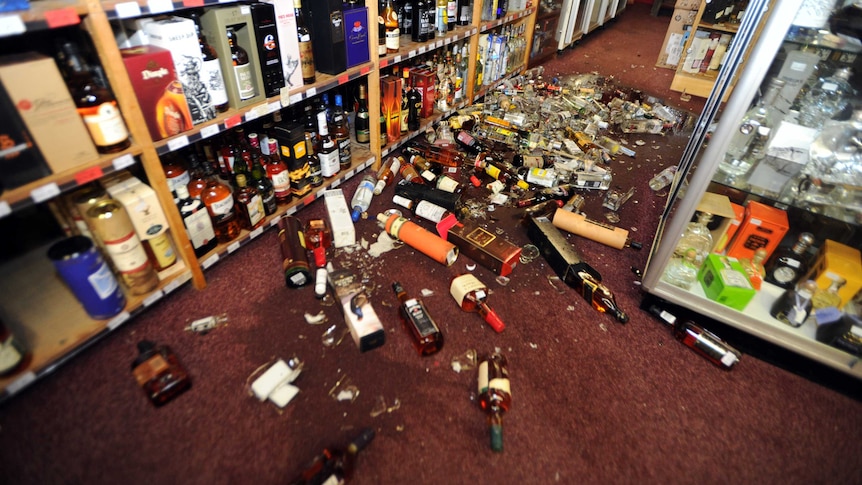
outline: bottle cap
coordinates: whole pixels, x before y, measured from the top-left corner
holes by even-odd
[[[351,214],[351,218],[353,222],[358,222],[360,218],[362,213],[362,209],[357,206],[352,210]]]
[[[505,325],[503,321],[499,317],[494,310],[489,309],[487,314],[484,319],[497,333],[501,333],[505,329]]]
[[[357,452],[362,450],[375,438],[376,432],[371,428],[364,428],[359,435],[352,441],[352,445],[356,447]]]
[[[503,452],[503,437],[502,426],[498,424],[492,424],[490,427],[490,437],[491,449],[496,452]]]

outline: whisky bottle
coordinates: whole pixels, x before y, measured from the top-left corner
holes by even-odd
[[[386,0],[384,12],[385,44],[387,54],[393,54],[398,52],[400,48],[400,34],[397,9],[393,0]]]
[[[244,228],[250,231],[256,229],[262,225],[265,219],[265,211],[261,196],[255,188],[248,185],[246,175],[241,174],[236,176],[237,188],[235,192],[236,202],[239,208],[240,218],[240,225]]]
[[[286,204],[290,202],[292,198],[291,188],[288,168],[282,159],[280,153],[280,148],[278,142],[275,138],[270,137],[267,140],[269,155],[269,161],[266,165],[266,174],[272,183],[275,197],[277,204]]]
[[[783,323],[796,327],[802,326],[812,310],[812,298],[814,294],[818,289],[816,283],[812,280],[801,282],[794,288],[787,289],[778,300],[777,299],[771,308],[770,315]]]
[[[420,113],[422,109],[423,100],[422,96],[415,87],[415,83],[408,83],[409,87],[406,92],[407,104],[407,127],[409,131],[416,131],[420,129]],[[408,79],[406,77],[403,82],[407,83]]]
[[[139,354],[131,364],[132,373],[138,384],[144,391],[152,403],[157,406],[162,406],[191,387],[191,380],[189,375],[169,346],[159,345],[149,340],[143,340],[137,343]]]
[[[502,416],[511,406],[512,398],[509,377],[507,357],[497,352],[480,357],[478,368],[477,390],[478,394],[478,401],[482,410],[488,415],[488,422],[490,434],[490,445],[492,450],[496,452],[503,452]]]
[[[299,48],[299,53],[301,69],[304,84],[313,84],[316,80],[316,69],[313,54],[313,49],[311,33],[306,24],[304,13],[302,7],[301,0],[294,0],[294,8]]]
[[[274,214],[277,210],[277,202],[275,192],[274,184],[267,175],[267,170],[264,166],[269,164],[260,150],[259,138],[256,133],[249,133],[249,141],[252,147],[250,178],[249,182],[260,194],[266,216]]]
[[[69,41],[61,43],[57,53],[57,59],[79,114],[83,120],[99,153],[113,153],[129,148],[131,141],[128,130],[120,112],[115,99],[106,86],[101,85],[88,67],[76,44]]]
[[[391,285],[400,303],[400,314],[402,322],[412,338],[414,346],[420,355],[426,356],[438,352],[443,346],[443,335],[422,301],[416,298],[411,298],[401,284],[396,281]]]
[[[310,284],[312,280],[310,265],[307,256],[307,252],[302,243],[303,231],[301,224],[295,216],[283,216],[278,223],[278,238],[282,262],[282,267],[286,286],[290,288],[299,288]]]
[[[213,174],[208,181],[206,186],[201,194],[201,199],[205,204],[212,219],[217,239],[221,243],[227,243],[232,241],[240,235],[241,230],[236,211],[233,194],[228,186],[224,184]]]
[[[320,187],[324,181],[320,160],[316,150],[318,145],[315,134],[307,131],[305,132],[306,146],[306,150],[308,162],[308,174],[306,178],[310,187]]]
[[[426,42],[428,39],[428,23],[429,21],[427,9],[427,0],[415,0],[412,11],[412,25],[411,40],[414,42]]]
[[[325,448],[293,479],[289,483],[293,485],[340,484],[346,483],[352,478],[355,467],[357,454],[365,448],[375,437],[374,429],[366,428],[345,448]]]
[[[165,176],[167,185],[170,191],[176,195],[176,188],[180,185],[187,185],[190,181],[190,173],[189,171],[175,154],[170,154],[162,158],[162,166]]]
[[[118,201],[107,199],[99,202],[89,208],[85,217],[90,225],[94,236],[98,238],[102,246],[106,251],[121,279],[132,294],[138,295],[145,294],[155,289],[159,283],[159,278],[137,234],[125,208]]]
[[[216,238],[211,218],[202,200],[190,198],[187,185],[178,185],[176,189],[177,198],[176,203],[185,227],[186,232],[192,245],[195,254],[199,259],[215,248],[218,242]]]
[[[339,159],[340,170],[348,170],[352,164],[350,132],[348,117],[343,107],[343,98],[341,94],[336,94],[334,97],[335,106],[332,110],[331,121],[332,127],[331,132],[337,146]]]
[[[505,329],[505,325],[493,309],[490,308],[486,302],[489,292],[488,288],[475,276],[470,273],[465,273],[452,279],[450,286],[450,293],[462,310],[469,312],[478,312],[492,329],[499,333]]]
[[[581,283],[579,290],[586,301],[588,301],[594,309],[602,313],[607,313],[614,317],[619,323],[626,324],[629,318],[627,314],[617,305],[614,295],[607,287],[591,274],[585,271],[582,271],[577,274],[577,278]]]
[[[306,224],[304,231],[304,238],[306,249],[311,251],[317,268],[322,268],[326,266],[326,249],[330,247],[332,242],[332,236],[331,231],[324,219],[310,219]]]
[[[357,103],[357,107],[354,124],[356,142],[366,144],[370,142],[370,117],[367,105],[366,92],[366,86],[360,83]]]
[[[333,138],[329,134],[325,112],[317,112],[318,126],[318,134],[320,139],[319,148],[317,154],[321,167],[321,175],[325,178],[330,178],[336,175],[340,169],[340,162],[337,144]]]
[[[230,48],[231,57],[238,94],[240,100],[247,100],[257,95],[254,77],[253,68],[251,64],[246,50],[238,44],[238,37],[233,27],[227,27],[226,34]]]
[[[215,111],[220,112],[225,112],[229,107],[229,101],[221,68],[217,52],[208,42],[205,35],[202,34],[200,26],[200,12],[194,11],[189,14],[195,25],[195,29],[197,34],[202,56],[201,72],[200,77],[208,92],[210,104]],[[214,114],[208,118],[215,118]]]
[[[671,327],[673,337],[715,365],[725,370],[729,370],[741,359],[741,353],[714,334],[700,327],[691,321],[679,319],[673,314],[654,305],[650,305],[649,312]]]
[[[395,174],[399,172],[401,163],[398,157],[390,157],[382,164],[376,175],[377,179],[373,193],[376,195],[380,195],[385,188],[392,184],[395,178]]]
[[[805,232],[800,234],[797,240],[792,247],[781,247],[770,259],[767,263],[765,281],[769,282],[782,288],[787,289],[793,288],[796,283],[808,271],[808,259],[806,254],[809,248],[814,242],[814,238],[813,234]]]

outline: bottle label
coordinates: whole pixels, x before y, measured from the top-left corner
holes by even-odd
[[[437,223],[441,221],[447,212],[446,209],[435,204],[422,200],[415,206],[414,213],[418,216],[430,221]]]
[[[184,214],[183,219],[185,227],[194,248],[197,249],[209,243],[215,236],[214,230],[209,216],[207,212],[202,210],[196,210],[196,208],[192,208],[193,212]]]
[[[452,193],[455,193],[459,187],[459,183],[455,180],[450,177],[443,175],[437,177],[437,182],[436,187],[441,190]]]
[[[299,53],[301,64],[301,71],[304,79],[311,79],[315,78],[315,65],[313,55],[312,45],[310,40],[310,36],[305,36],[305,38],[300,38],[299,47]]]
[[[176,254],[175,252],[167,231],[165,231],[156,236],[146,240],[146,244],[149,246],[159,268],[165,268],[172,265],[176,262]]]
[[[122,142],[129,138],[129,133],[115,102],[107,102],[102,104],[95,110],[87,109],[85,113],[82,112],[82,117],[95,144],[102,147],[114,145]]]
[[[167,184],[170,191],[175,192],[177,187],[181,185],[187,185],[190,181],[190,175],[188,171],[184,171],[178,176],[166,179]]]
[[[273,184],[275,193],[277,197],[283,197],[287,196],[290,192],[290,182],[289,175],[288,171],[284,170],[282,171],[271,175],[271,180]]]
[[[102,301],[115,294],[118,286],[118,283],[110,269],[105,262],[102,262],[101,266],[94,272],[87,277],[87,279],[93,289]]]
[[[393,29],[387,29],[385,36],[385,43],[387,50],[397,51],[400,47],[400,31],[397,27]]]
[[[348,136],[348,138],[338,139],[338,153],[341,166],[349,167],[352,162],[351,145],[351,141]]]
[[[469,294],[474,293],[476,301],[483,301],[486,297],[486,286],[472,274],[465,274],[452,280],[450,287],[450,294],[463,309],[465,306],[465,299]],[[468,299],[466,303],[468,307],[472,304]]]
[[[245,64],[243,65],[238,65],[234,66],[235,78],[237,85],[238,94],[241,100],[246,100],[255,96],[256,92],[253,75],[251,67],[251,64]]]
[[[118,271],[122,273],[134,273],[140,270],[148,264],[147,255],[138,237],[132,231],[125,237],[111,241],[103,241],[105,247]]]
[[[321,173],[323,177],[331,177],[338,173],[340,169],[340,163],[338,150],[327,153],[321,153],[317,155],[320,161]]]
[[[265,216],[265,213],[262,200],[260,195],[254,195],[246,204],[248,216],[251,227],[255,227]]]
[[[234,201],[233,196],[230,194],[223,199],[213,202],[208,208],[210,212],[217,221],[225,218],[228,216],[232,215],[234,208]]]
[[[200,75],[210,96],[210,102],[213,108],[228,103],[228,94],[225,86],[220,64],[218,59],[211,59],[213,60],[203,61]]]
[[[161,374],[169,370],[170,365],[162,355],[157,354],[135,367],[133,374],[139,386],[143,386]]]

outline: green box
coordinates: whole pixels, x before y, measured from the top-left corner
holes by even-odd
[[[743,268],[736,258],[713,254],[709,254],[698,272],[698,278],[706,295],[710,299],[740,311],[744,309],[757,292],[752,286]]]

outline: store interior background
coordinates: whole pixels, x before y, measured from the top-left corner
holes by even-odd
[[[862,409],[858,385],[810,362],[720,325],[713,329],[746,354],[732,372],[721,371],[674,340],[664,326],[638,307],[643,296],[632,268],[643,269],[665,199],[647,188],[652,174],[677,161],[688,139],[683,131],[661,136],[643,135],[637,158],[615,168],[614,185],[636,187],[636,195],[620,210],[620,222],[645,248],[618,251],[572,235],[567,240],[600,272],[631,320],[624,326],[595,311],[570,288],[558,293],[546,280],[553,273],[541,259],[517,267],[506,287],[496,283],[491,272],[480,267],[474,273],[494,290],[488,301],[509,327],[497,335],[474,314],[462,313],[448,294],[448,280],[465,269],[465,259],[447,269],[405,246],[374,259],[365,250],[330,252],[330,260],[368,276],[375,286],[371,301],[387,330],[385,346],[361,355],[348,337],[336,348],[323,347],[319,337],[329,324],[343,325],[336,307],[323,308],[330,322],[323,326],[309,326],[302,315],[322,309],[310,289],[285,289],[274,229],[208,270],[208,288],[199,291],[187,284],[0,407],[0,478],[6,483],[285,483],[323,446],[343,443],[368,425],[378,436],[360,456],[353,483],[698,483],[862,483]],[[697,115],[704,100],[685,101],[668,89],[674,71],[654,67],[672,9],[650,15],[651,3],[633,3],[617,19],[544,64],[546,75],[596,72]],[[497,455],[489,449],[485,417],[475,401],[475,371],[454,372],[449,359],[472,348],[484,353],[498,348],[509,357],[514,404],[504,418],[505,451]],[[192,376],[193,388],[162,408],[153,408],[134,381],[128,368],[136,355],[135,344],[144,337],[171,346]],[[422,358],[417,355],[400,325],[390,284],[398,277],[410,294],[432,289],[425,302],[448,339],[441,353]],[[281,411],[248,395],[247,379],[261,364],[295,355],[305,361],[297,398]],[[356,223],[358,237],[372,243],[380,232],[372,216],[390,207],[392,187],[372,202],[369,219]],[[515,210],[499,210],[493,220],[516,245],[529,242]],[[193,319],[227,312],[230,323],[204,336],[182,330]],[[326,393],[344,375],[361,390],[356,402],[336,402]],[[296,215],[302,220],[325,215],[320,199]],[[381,397],[391,410],[373,418],[370,413]],[[599,196],[593,196],[586,212],[599,219]],[[341,186],[348,197],[355,189],[359,176]]]

